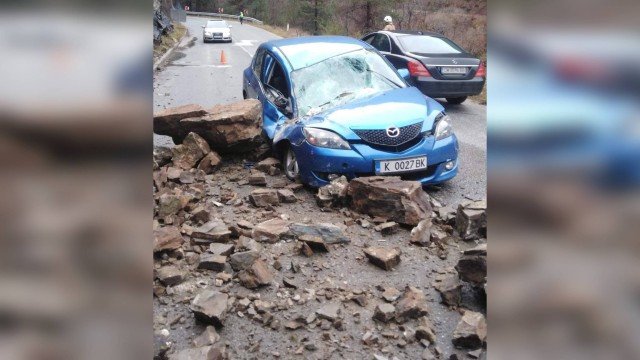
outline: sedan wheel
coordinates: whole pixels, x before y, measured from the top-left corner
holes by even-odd
[[[291,180],[296,180],[299,174],[299,170],[297,160],[295,154],[292,149],[288,146],[285,156],[285,160],[284,165],[285,175]]]

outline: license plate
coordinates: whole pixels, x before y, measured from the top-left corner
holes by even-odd
[[[426,169],[427,167],[427,157],[418,157],[416,158],[405,159],[395,160],[386,160],[376,161],[376,174],[380,174],[399,173],[408,172]]]
[[[442,67],[442,73],[445,74],[466,74],[467,72],[467,68],[465,67]]]

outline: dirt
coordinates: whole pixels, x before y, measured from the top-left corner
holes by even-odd
[[[420,359],[425,351],[435,354],[440,351],[440,358],[448,359],[451,354],[457,354],[460,359],[467,358],[466,351],[455,349],[451,341],[452,334],[461,316],[459,310],[446,307],[434,287],[436,279],[447,274],[456,274],[454,267],[462,251],[476,246],[477,242],[464,242],[453,235],[446,240],[443,252],[433,247],[420,247],[409,244],[411,227],[400,227],[396,233],[384,236],[374,230],[374,220],[365,215],[352,214],[346,209],[322,209],[317,205],[314,197],[316,189],[302,188],[295,192],[297,203],[275,205],[271,211],[253,207],[247,199],[251,191],[261,187],[244,184],[252,169],[239,159],[225,159],[222,165],[206,182],[207,194],[201,203],[215,201],[223,204],[230,194],[236,193],[238,199],[244,199],[241,206],[225,205],[217,207],[211,217],[224,220],[227,225],[234,225],[242,219],[255,224],[277,217],[306,224],[329,223],[343,227],[345,236],[350,239],[350,244],[329,246],[329,253],[316,252],[309,258],[296,252],[295,241],[280,241],[274,244],[262,243],[261,259],[265,261],[274,276],[274,280],[271,285],[252,290],[244,288],[235,279],[220,286],[215,285],[215,272],[207,270],[196,270],[197,264],[187,265],[186,260],[169,257],[155,259],[156,266],[170,264],[189,269],[186,279],[178,288],[190,289],[180,294],[154,296],[154,330],[157,335],[163,329],[170,331],[165,340],[171,343],[169,353],[193,347],[192,340],[202,333],[206,325],[196,322],[188,304],[197,293],[206,288],[218,289],[238,299],[249,297],[276,304],[285,304],[282,310],[274,309],[269,310],[284,325],[276,330],[251,319],[247,313],[230,310],[223,327],[218,331],[231,359],[273,359],[277,358],[334,359],[372,359],[376,353],[390,359]],[[426,350],[422,344],[412,339],[403,339],[404,330],[418,327],[418,320],[412,319],[403,324],[381,323],[372,319],[376,305],[385,303],[380,286],[393,287],[402,292],[406,286],[414,286],[425,293],[430,311],[428,317],[433,323],[437,341]],[[306,318],[324,305],[339,302],[343,329],[321,330],[322,319],[318,319],[295,330],[285,329],[284,324],[300,315]],[[400,265],[390,271],[385,271],[369,263],[362,250],[368,246],[399,247],[402,252]],[[486,313],[476,289],[464,284],[461,308]],[[267,176],[267,188],[279,183],[290,184],[284,175]],[[369,330],[379,337],[379,344],[365,345],[361,339]],[[362,292],[366,295],[367,303],[364,308],[349,298]],[[282,279],[286,276],[301,286],[297,289],[285,288]],[[371,228],[365,228],[351,220],[364,219],[371,223]],[[302,303],[286,300],[298,297],[311,299]],[[300,266],[300,272],[292,272],[292,263]],[[277,271],[273,266],[276,259],[283,267]]]

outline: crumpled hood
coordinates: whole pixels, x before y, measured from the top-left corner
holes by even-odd
[[[386,129],[391,126],[402,127],[424,121],[423,131],[431,129],[436,115],[444,110],[441,104],[432,99],[425,96],[415,87],[406,87],[392,90],[367,97],[323,111],[305,121],[305,125],[331,130],[338,133],[346,139],[356,139],[357,135],[350,130],[369,129]]]

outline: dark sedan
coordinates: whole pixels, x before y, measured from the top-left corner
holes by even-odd
[[[465,101],[467,97],[481,93],[486,79],[486,70],[483,63],[449,39],[440,34],[417,31],[412,32],[392,31],[379,31],[365,36],[362,40],[370,44],[383,54],[397,69],[408,69],[411,78],[410,82],[421,90],[426,95],[433,98],[446,98],[449,103],[459,104]]]

